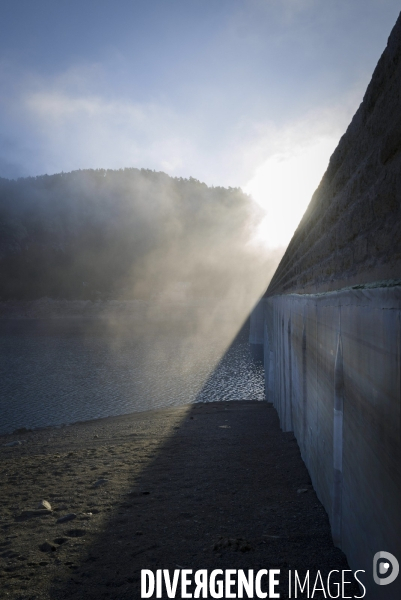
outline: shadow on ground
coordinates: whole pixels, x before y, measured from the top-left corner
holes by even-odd
[[[54,599],[140,599],[140,569],[255,569],[281,569],[279,590],[283,599],[288,597],[287,572],[293,570],[327,573],[332,569],[349,569],[344,554],[333,546],[326,513],[316,497],[293,435],[281,433],[276,412],[268,402],[245,401],[196,404],[183,411],[181,420],[140,474],[132,477],[132,484],[111,508],[105,526],[96,533],[79,560],[72,564],[70,578],[55,579],[49,596]],[[346,589],[349,596],[359,595],[358,588],[349,585]],[[323,593],[316,592],[314,598],[324,598]],[[83,525],[78,535],[86,536]]]

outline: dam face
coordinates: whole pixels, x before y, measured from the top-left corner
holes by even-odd
[[[379,551],[390,552],[401,562],[401,185],[401,20],[400,16],[377,66],[362,103],[332,157],[328,168],[265,294],[252,315],[250,341],[259,351],[263,348],[267,399],[276,406],[283,431],[294,431],[315,489],[329,516],[334,543],[344,551],[353,570],[364,569],[368,600],[394,600],[401,597],[401,575],[393,583],[377,585],[373,578],[373,558]]]
[[[400,459],[400,339],[401,288],[397,287],[340,291],[319,295],[291,295],[271,297],[263,301],[265,317],[264,352],[267,397],[276,407],[283,431],[294,431],[314,487],[329,516],[334,543],[344,551],[352,568],[364,569],[371,578],[373,556],[380,550],[389,551],[397,557],[401,556],[400,500],[401,496]],[[366,597],[395,598],[394,583],[378,595]]]

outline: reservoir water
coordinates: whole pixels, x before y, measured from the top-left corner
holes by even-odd
[[[249,351],[247,325],[233,338],[222,336],[218,328],[206,332],[188,331],[186,327],[167,328],[161,323],[139,328],[137,323],[122,320],[117,328],[98,319],[56,319],[4,319],[0,321],[0,433],[8,433],[20,428],[34,428],[57,425],[195,402],[207,402],[219,400],[264,400],[264,386],[262,366],[253,361]]]

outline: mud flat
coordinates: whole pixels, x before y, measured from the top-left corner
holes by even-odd
[[[289,569],[324,573],[348,568],[345,555],[333,546],[327,516],[314,492],[293,435],[280,432],[276,410],[265,401],[202,403],[139,413],[0,437],[0,476],[2,483],[0,506],[0,589],[2,598],[34,600],[72,598],[140,599],[140,569],[177,568],[201,569],[281,569],[280,584],[281,598],[288,598],[287,577]],[[348,596],[359,595],[358,588],[347,585]],[[44,500],[50,504],[51,510],[39,504]],[[316,592],[314,598],[325,597]]]

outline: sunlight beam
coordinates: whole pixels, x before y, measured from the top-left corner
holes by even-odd
[[[333,137],[317,138],[307,145],[296,146],[289,150],[272,155],[256,169],[253,176],[243,188],[266,212],[266,216],[262,220],[255,236],[268,247],[273,248],[287,246],[305,210],[327,167],[329,159],[336,145],[338,140]]]

